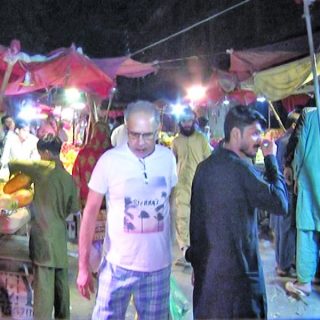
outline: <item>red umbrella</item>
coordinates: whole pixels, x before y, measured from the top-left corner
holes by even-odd
[[[70,48],[57,50],[48,55],[48,61],[36,63],[38,62],[31,63],[27,65],[27,71],[24,76],[19,77],[15,82],[9,83],[5,92],[7,95],[14,95],[27,93],[51,87],[75,87],[82,91],[96,94],[104,98],[108,96],[109,92],[114,84],[110,77],[109,77],[103,72],[88,58],[76,50],[74,46]]]
[[[256,97],[257,98],[254,92],[248,90],[244,90],[238,89],[228,94],[228,98],[229,100],[233,100],[240,104],[244,105],[248,105],[256,101]]]

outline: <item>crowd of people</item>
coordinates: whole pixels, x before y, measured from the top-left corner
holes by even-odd
[[[79,253],[77,287],[80,294],[88,300],[95,292],[95,282],[97,289],[92,319],[124,319],[130,301],[133,301],[139,319],[168,319],[169,311],[170,279],[172,260],[172,248],[176,240],[181,251],[175,264],[192,269],[193,297],[193,313],[195,319],[267,318],[267,299],[263,272],[259,254],[258,209],[270,212],[275,238],[275,268],[279,276],[297,277],[297,281],[289,281],[286,285],[287,292],[302,295],[310,295],[319,257],[320,207],[318,174],[320,130],[315,109],[304,109],[301,116],[296,112],[289,114],[286,134],[276,142],[262,137],[267,123],[260,113],[253,108],[239,105],[229,109],[224,122],[224,138],[213,151],[208,138],[208,121],[203,117],[198,120],[192,109],[188,106],[178,121],[179,133],[173,141],[171,149],[157,143],[160,126],[160,115],[156,105],[147,101],[138,101],[127,105],[123,121],[111,134],[108,124],[100,121],[95,124],[87,143],[80,151],[74,164],[72,177],[64,170],[59,158],[62,141],[55,133],[49,132],[34,140],[22,124],[15,127],[11,117],[2,117],[3,131],[1,164],[13,173],[22,171],[31,177],[35,187],[30,236],[30,254],[34,267],[34,319],[49,319],[53,310],[56,318],[69,319],[69,308],[67,246],[65,217],[80,210]],[[19,152],[28,148],[36,151],[37,157],[30,152],[23,152],[27,159],[5,156],[14,152],[17,142],[11,143],[11,139],[19,139]],[[260,148],[264,158],[264,173],[256,169],[254,160]],[[92,250],[98,253],[94,256],[98,263],[92,264]]]

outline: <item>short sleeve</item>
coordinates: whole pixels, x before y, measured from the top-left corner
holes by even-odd
[[[107,192],[109,183],[108,182],[108,175],[107,177],[108,168],[112,168],[109,162],[109,158],[106,154],[102,156],[101,156],[96,164],[94,168],[89,182],[88,185],[89,188],[94,191],[101,194],[106,194]]]

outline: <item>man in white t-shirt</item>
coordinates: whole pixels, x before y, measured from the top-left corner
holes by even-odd
[[[93,288],[91,273],[89,269],[89,254],[97,216],[103,198],[105,195],[108,210],[107,227],[105,242],[105,248],[106,254],[102,261],[99,276],[99,285],[95,307],[93,312],[92,319],[124,319],[131,295],[133,297],[139,319],[155,319],[160,320],[168,318],[169,308],[170,275],[172,259],[171,254],[172,214],[170,207],[172,190],[177,181],[175,158],[170,150],[155,143],[160,122],[160,117],[155,105],[145,101],[140,101],[128,105],[126,116],[126,123],[129,142],[104,153],[96,164],[89,183],[89,192],[86,205],[84,210],[79,239],[79,271],[77,282],[79,293],[89,299]]]
[[[11,131],[8,133],[1,158],[1,167],[0,176],[4,179],[8,179],[9,177],[8,163],[13,160],[40,160],[40,156],[37,149],[37,143],[39,139],[34,135],[30,131],[30,127],[28,123],[22,120],[17,121],[15,128],[15,132]]]

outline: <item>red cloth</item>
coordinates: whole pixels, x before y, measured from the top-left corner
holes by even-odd
[[[228,94],[228,98],[229,100],[233,100],[243,105],[248,105],[256,101],[256,96],[254,92],[246,90],[242,90],[238,89]]]
[[[309,103],[311,98],[306,94],[300,94],[298,95],[293,95],[286,98],[282,100],[282,104],[288,113],[294,110],[296,106],[300,105],[305,106]]]
[[[78,187],[80,190],[80,195],[81,203],[84,204],[87,198],[88,192],[89,192],[88,185],[93,169],[101,155],[107,150],[111,148],[111,142],[110,138],[109,129],[106,123],[101,122],[97,122],[94,126],[90,141],[80,150],[74,163],[72,174]]]
[[[40,62],[29,63],[27,70],[29,71],[31,84],[27,85],[23,85],[25,78],[25,73],[14,81],[9,83],[6,89],[6,95],[12,95],[23,94],[51,87],[75,87],[82,91],[92,93],[98,95],[103,98],[107,97],[114,84],[113,80],[106,74],[96,66],[97,65],[84,55],[80,53],[72,46],[71,48],[57,50],[49,54],[46,61]]]

